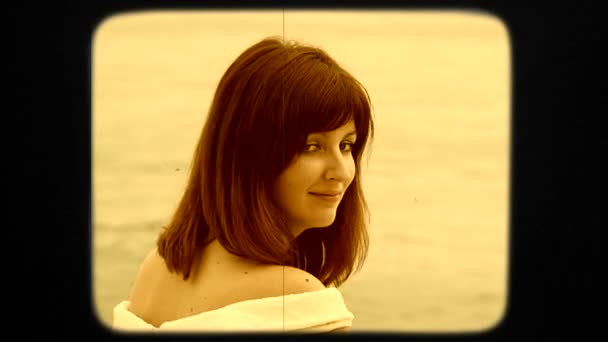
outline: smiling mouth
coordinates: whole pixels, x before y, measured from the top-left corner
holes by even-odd
[[[310,194],[316,195],[318,196],[335,197],[339,196],[341,194],[339,193],[317,193],[311,192]]]
[[[313,193],[311,192],[310,194],[321,200],[334,203],[335,202],[339,201],[341,197],[341,195],[340,193],[336,194],[325,194]]]

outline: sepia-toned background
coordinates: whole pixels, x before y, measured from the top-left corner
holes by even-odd
[[[101,323],[111,325],[113,306],[127,298],[138,267],[176,207],[184,187],[193,152],[219,79],[236,57],[247,48],[265,37],[281,35],[323,48],[366,86],[373,104],[376,134],[368,161],[363,166],[362,181],[371,212],[369,256],[363,268],[341,287],[347,305],[354,314],[353,331],[478,331],[490,328],[501,321],[508,298],[507,282],[509,235],[510,51],[508,32],[498,19],[482,12],[383,11],[285,11],[284,23],[282,10],[257,10],[137,12],[112,16],[100,24],[92,40],[93,224],[93,303]]]

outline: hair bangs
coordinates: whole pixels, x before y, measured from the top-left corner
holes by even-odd
[[[326,132],[335,130],[353,120],[357,123],[365,121],[365,117],[369,115],[369,105],[365,99],[365,94],[345,75],[340,74],[332,70],[333,74],[329,75],[323,82],[312,82],[311,86],[306,89],[305,95],[294,99],[296,102],[300,102],[299,106],[301,111],[298,116],[299,121],[298,126],[308,134],[319,132]]]
[[[315,67],[300,73],[297,82],[298,86],[294,87],[287,97],[288,106],[286,114],[288,131],[292,133],[291,136],[296,138],[298,146],[304,144],[307,136],[313,133],[333,131],[345,125],[350,121],[354,121],[358,137],[356,146],[366,141],[371,121],[371,111],[369,97],[362,85],[350,75],[336,67],[317,63]]]

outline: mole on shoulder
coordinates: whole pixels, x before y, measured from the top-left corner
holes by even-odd
[[[246,272],[245,270],[244,274],[248,274],[247,270]]]
[[[309,282],[309,279],[307,278],[304,279],[306,280],[304,281]]]

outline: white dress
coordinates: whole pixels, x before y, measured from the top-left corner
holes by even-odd
[[[161,333],[165,332],[202,333],[214,332],[225,333],[256,332],[260,333],[273,332],[292,332],[296,333],[317,332],[325,332],[340,328],[351,326],[354,315],[348,310],[338,289],[332,287],[323,290],[243,301],[228,305],[224,307],[179,319],[172,321],[165,322],[158,327],[153,326],[129,311],[129,301],[124,301],[118,304],[113,310],[114,316],[112,328],[117,332],[144,332]]]

